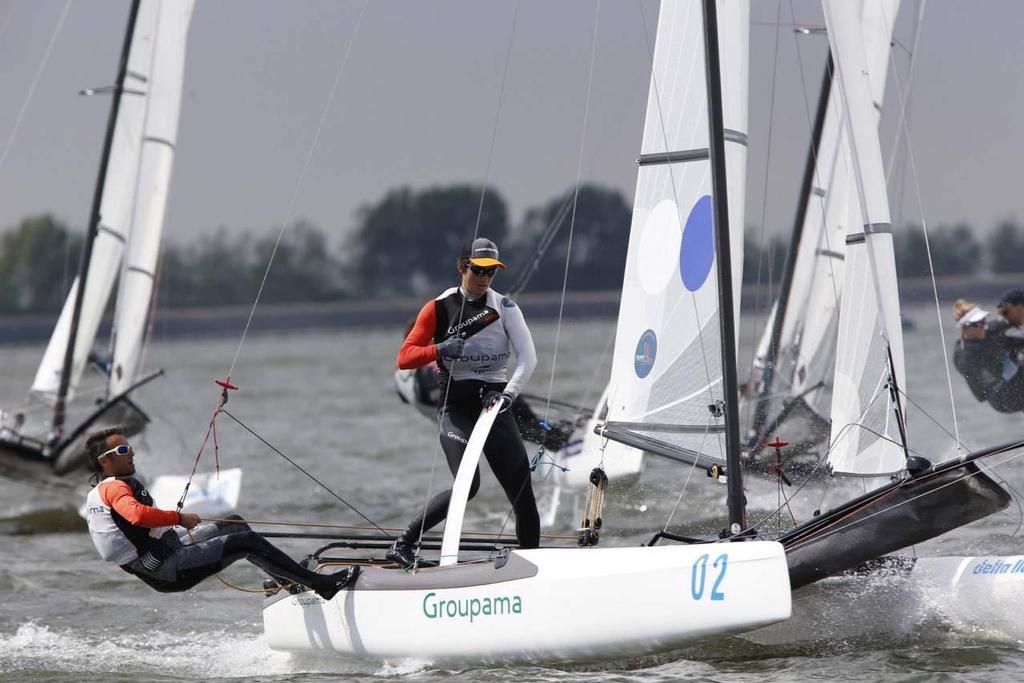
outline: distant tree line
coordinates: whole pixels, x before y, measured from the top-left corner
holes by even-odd
[[[571,190],[527,210],[518,226],[511,224],[506,203],[498,191],[465,184],[422,189],[398,188],[357,210],[355,227],[342,240],[330,239],[325,231],[303,220],[288,227],[279,245],[277,229],[260,233],[217,228],[187,243],[168,242],[164,248],[159,267],[158,304],[164,308],[251,304],[263,280],[271,253],[277,249],[263,289],[262,301],[270,303],[334,301],[351,297],[424,296],[456,282],[455,266],[459,248],[477,232],[497,242],[510,269],[495,284],[506,292],[522,275],[530,274],[526,291],[561,291],[564,279],[568,291],[614,289],[621,285],[632,209],[620,192],[590,184]],[[0,314],[58,311],[77,271],[82,241],[81,230],[72,230],[48,214],[27,218],[11,229],[0,232]],[[1024,272],[1024,228],[1007,219],[981,242],[967,225],[941,226],[928,230],[932,262],[937,276]],[[745,239],[744,282],[750,284],[778,282],[791,249],[787,238],[762,239],[761,231],[749,228]],[[896,231],[897,270],[902,278],[928,275],[929,267],[924,231],[916,225]]]

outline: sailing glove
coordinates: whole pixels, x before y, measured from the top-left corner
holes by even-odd
[[[484,395],[483,402],[484,408],[488,409],[500,401],[504,401],[504,405],[501,407],[499,412],[503,412],[510,407],[514,399],[510,394],[491,390]]]
[[[436,345],[438,357],[453,360],[461,356],[465,344],[465,340],[458,336],[453,336]]]

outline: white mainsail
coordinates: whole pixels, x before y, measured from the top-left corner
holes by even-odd
[[[121,260],[129,231],[146,107],[146,98],[132,93],[144,90],[152,59],[151,39],[156,27],[158,4],[154,2],[142,2],[139,8],[131,45],[123,95],[115,126],[105,184],[105,191],[100,204],[100,223],[94,243],[75,343],[67,398],[72,397],[84,369],[103,314],[121,267]],[[55,398],[59,390],[65,354],[68,346],[71,320],[80,279],[80,275],[73,283],[30,390],[37,396],[51,400]]]
[[[720,411],[708,409],[723,400],[722,368],[713,212],[707,100],[701,10],[698,3],[665,3],[661,6],[634,207],[608,395],[608,421],[682,449],[724,461],[725,441]],[[743,1],[718,2],[722,98],[733,287],[738,293],[742,277],[742,240],[745,193],[749,6]],[[604,462],[641,457],[641,451],[612,441],[605,451]]]
[[[845,239],[851,225],[861,225],[856,185],[850,171],[850,156],[844,127],[841,94],[833,87],[829,94],[819,143],[815,157],[815,171],[810,196],[804,217],[800,241],[796,246],[793,278],[780,335],[772,392],[784,400],[799,396],[817,414],[827,417],[834,369],[840,299],[843,286],[845,249]],[[865,0],[862,4],[863,38],[874,106],[872,112],[877,127],[885,92],[894,26],[900,0]],[[764,367],[774,323],[774,307],[755,356],[755,366]]]
[[[832,0],[824,0],[825,17],[836,66],[836,75],[843,102],[844,122],[849,135],[850,168],[859,201],[849,203],[859,211],[859,224],[852,225],[846,239],[846,272],[840,312],[833,394],[829,463],[835,473],[873,476],[901,471],[905,466],[901,426],[893,405],[890,384],[905,388],[904,358],[890,214],[869,69],[862,34],[862,21],[855,3]]]
[[[158,9],[155,32],[148,37],[152,58],[145,88],[147,103],[131,227],[115,314],[112,362],[108,393],[113,396],[131,387],[139,371],[149,309],[155,282],[168,190],[174,158],[184,74],[187,34],[194,4],[193,0],[157,0],[153,3]]]

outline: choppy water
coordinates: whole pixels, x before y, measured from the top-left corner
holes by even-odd
[[[1023,646],[1009,635],[955,622],[941,613],[941,595],[910,595],[890,578],[830,581],[797,600],[797,617],[761,644],[733,638],[668,655],[582,667],[435,668],[428,662],[375,663],[272,652],[262,642],[261,596],[237,592],[211,580],[186,594],[162,595],[100,560],[86,535],[69,512],[81,502],[76,496],[0,480],[0,518],[15,519],[0,523],[0,680],[262,680],[277,681],[362,680],[594,680],[609,681],[846,679],[1017,679],[1024,661]],[[398,330],[306,332],[249,338],[233,377],[240,386],[228,408],[380,525],[400,527],[423,501],[434,465],[447,478],[430,424],[399,404],[390,384]],[[190,469],[217,393],[211,381],[224,374],[234,355],[237,339],[155,344],[148,365],[167,368],[169,376],[144,389],[138,399],[157,420],[136,442],[139,469],[149,475]],[[228,420],[218,422],[221,465],[245,468],[240,512],[253,519],[354,523],[358,519],[333,498]],[[673,464],[651,461],[637,487],[621,497],[615,490],[605,517],[612,543],[639,543],[663,525],[675,503],[682,478]],[[602,354],[614,325],[607,320],[564,325],[554,382],[556,396],[575,399],[599,390],[606,378]],[[947,429],[952,423],[933,310],[910,311],[920,324],[906,335],[909,393]],[[921,554],[1020,553],[1018,508],[1011,509],[916,549]],[[963,441],[974,447],[1006,441],[1024,433],[1021,417],[999,415],[976,403],[957,377],[953,381]],[[723,526],[722,491],[702,478],[689,483],[676,519],[687,519],[693,533],[707,533]],[[0,348],[0,406],[12,406],[22,399],[43,349],[35,347]],[[506,520],[507,502],[486,473],[483,489],[467,511],[466,527],[495,530]],[[913,445],[937,456],[951,453],[949,439],[913,409],[910,427]],[[547,394],[555,332],[554,324],[532,325],[542,362],[529,389]],[[259,572],[241,562],[225,573],[232,583],[251,588],[259,586]],[[775,490],[762,484],[749,490],[752,510],[774,508]],[[1016,459],[998,470],[1015,487],[1024,488],[1024,467]],[[578,511],[563,504],[555,531],[572,530]],[[281,544],[296,556],[311,551],[313,542],[291,541]],[[206,451],[201,469],[211,469],[213,452]]]

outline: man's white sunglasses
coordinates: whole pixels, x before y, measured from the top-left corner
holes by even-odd
[[[121,456],[127,455],[132,449],[129,444],[121,444],[112,448],[97,456],[97,460],[101,459],[109,455],[114,454]]]

